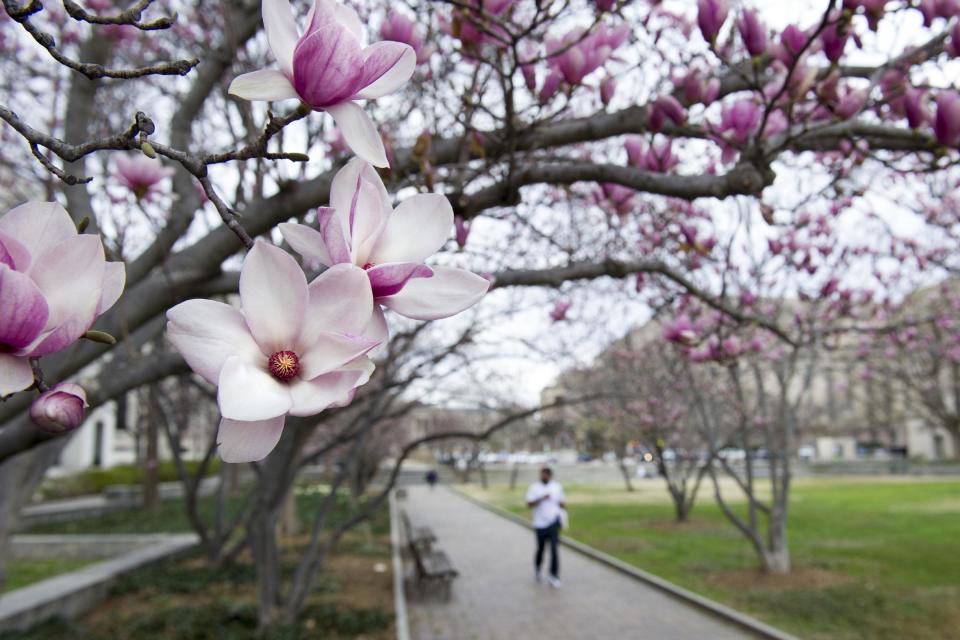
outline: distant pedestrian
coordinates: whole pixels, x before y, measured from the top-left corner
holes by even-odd
[[[438,474],[433,468],[427,471],[425,477],[426,481],[432,490],[438,481]]]
[[[554,588],[560,588],[558,546],[562,515],[565,508],[565,496],[562,486],[552,479],[553,474],[550,468],[544,467],[540,472],[540,481],[530,485],[526,495],[527,505],[533,510],[532,515],[533,524],[536,534],[537,547],[534,560],[536,581],[541,581],[541,569],[545,546],[549,542],[551,555],[549,583]]]

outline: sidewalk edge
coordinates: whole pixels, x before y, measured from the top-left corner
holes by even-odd
[[[404,570],[400,552],[401,544],[399,531],[396,494],[396,489],[391,489],[389,496],[390,528],[390,534],[392,550],[393,577],[395,619],[396,634],[397,640],[411,640],[408,618],[404,585]]]

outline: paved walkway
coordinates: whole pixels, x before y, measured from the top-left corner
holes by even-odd
[[[422,486],[407,487],[408,497],[397,505],[408,512],[414,524],[432,527],[438,538],[438,546],[446,552],[461,574],[454,583],[452,598],[446,603],[440,598],[418,598],[415,589],[407,588],[411,634],[415,640],[565,640],[569,639],[612,640],[719,640],[752,638],[747,633],[569,549],[561,547],[561,574],[563,586],[559,591],[533,581],[532,561],[534,538],[532,531],[490,512],[441,487],[432,491]]]

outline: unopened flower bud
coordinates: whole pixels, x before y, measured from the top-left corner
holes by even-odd
[[[32,404],[30,410],[31,420],[42,430],[48,433],[58,434],[73,430],[82,423],[87,402],[84,389],[75,383],[61,383],[41,394]]]

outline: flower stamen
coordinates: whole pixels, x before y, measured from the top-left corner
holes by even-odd
[[[284,382],[288,382],[292,379],[299,373],[300,367],[299,359],[296,353],[288,350],[274,352],[269,358],[268,365],[270,373],[276,378]]]

